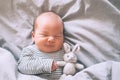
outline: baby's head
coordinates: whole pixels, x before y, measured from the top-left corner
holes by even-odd
[[[35,44],[40,51],[41,49],[41,51],[49,53],[57,51],[61,49],[63,44],[64,39],[63,32],[63,24],[62,20],[58,15],[53,12],[45,12],[41,14],[35,19],[34,26],[34,28],[32,32],[32,39]]]

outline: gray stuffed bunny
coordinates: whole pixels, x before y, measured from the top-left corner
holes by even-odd
[[[65,53],[63,59],[64,57],[64,61],[59,61],[56,63],[60,66],[64,66],[63,70],[63,74],[60,79],[61,80],[63,80],[65,77],[74,75],[76,71],[76,69],[80,70],[84,68],[84,66],[82,64],[78,63],[77,62],[77,56],[76,55],[80,49],[79,45],[77,43],[73,48],[71,52],[70,47],[70,45],[66,43],[64,43],[64,45]]]

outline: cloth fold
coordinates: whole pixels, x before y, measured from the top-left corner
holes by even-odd
[[[120,52],[120,4],[120,0],[5,0],[0,2],[0,8],[0,46],[10,51],[14,56],[16,60],[19,58],[20,53],[23,48],[24,47],[32,43],[31,37],[31,33],[33,26],[33,22],[36,16],[37,16],[41,13],[47,11],[53,11],[57,13],[63,19],[64,23],[65,42],[67,42],[73,46],[76,44],[80,44],[80,53],[77,54],[79,62],[83,63],[88,68],[97,64],[100,63],[107,64],[103,62],[109,61],[109,60],[114,62],[108,63],[112,65],[110,73],[108,71],[108,74],[104,73],[103,75],[107,75],[103,78],[99,76],[97,76],[98,79],[115,80],[119,79],[119,72],[118,73],[117,68],[119,71]],[[97,75],[97,73],[95,74],[94,71],[89,74],[92,75]],[[96,67],[96,69],[100,69],[97,66]],[[4,64],[1,59],[2,62],[0,64]],[[11,80],[15,80],[17,78],[15,78]],[[5,79],[0,79],[1,80],[7,80]],[[14,77],[18,74],[14,73],[16,74]],[[105,67],[102,68],[106,69]]]

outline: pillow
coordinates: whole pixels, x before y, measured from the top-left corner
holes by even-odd
[[[0,48],[0,80],[16,80],[17,66],[16,60],[15,59],[12,54],[8,51],[2,48]]]

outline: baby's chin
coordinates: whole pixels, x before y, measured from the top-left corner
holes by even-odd
[[[40,50],[43,52],[47,53],[51,53],[59,51],[61,49],[50,49],[52,50],[46,49],[48,50]]]

